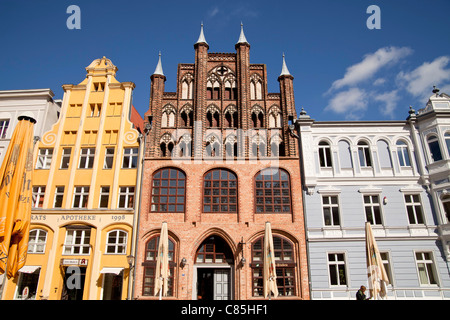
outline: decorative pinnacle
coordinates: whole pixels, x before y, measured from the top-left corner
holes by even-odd
[[[165,76],[164,75],[162,67],[161,58],[161,52],[159,52],[159,58],[158,63],[154,72],[154,74],[161,75]]]

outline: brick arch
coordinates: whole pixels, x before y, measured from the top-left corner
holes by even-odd
[[[197,238],[194,242],[192,246],[190,254],[195,264],[195,256],[200,246],[203,242],[205,240],[209,237],[212,236],[218,236],[222,238],[229,247],[233,256],[234,261],[235,260],[237,259],[238,249],[237,245],[232,238],[227,232],[222,229],[215,227],[213,227],[205,231],[199,236]]]

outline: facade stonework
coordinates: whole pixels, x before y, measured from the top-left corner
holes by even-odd
[[[209,46],[204,39],[203,30],[195,46],[195,63],[178,65],[177,93],[164,92],[165,77],[162,69],[161,58],[151,79],[150,104],[144,118],[146,125],[141,208],[137,238],[136,268],[134,297],[140,299],[158,299],[154,292],[155,246],[159,238],[162,222],[168,222],[171,275],[168,299],[262,299],[262,263],[259,244],[264,232],[265,222],[270,221],[274,238],[277,263],[277,283],[281,299],[309,299],[307,265],[297,137],[289,128],[289,121],[296,118],[292,86],[293,77],[289,74],[279,75],[280,93],[267,93],[267,72],[264,64],[250,64],[250,46],[242,35],[235,47],[237,53],[208,53]]]

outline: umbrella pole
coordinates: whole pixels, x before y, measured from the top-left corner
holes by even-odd
[[[162,300],[162,292],[164,284],[163,282],[163,278],[164,277],[160,276],[161,285],[159,293],[159,300]]]

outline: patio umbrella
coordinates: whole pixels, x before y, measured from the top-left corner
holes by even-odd
[[[264,297],[270,296],[271,292],[273,293],[274,297],[278,297],[278,291],[277,287],[275,263],[273,240],[270,222],[266,222],[265,226],[264,245],[264,266],[263,275],[264,293]]]
[[[170,273],[169,269],[168,244],[168,234],[167,223],[163,221],[160,236],[158,250],[158,254],[156,262],[155,287],[154,292],[155,296],[159,291],[159,299],[162,300],[162,295],[167,296],[168,288],[168,278]]]
[[[0,170],[0,273],[6,272],[8,279],[15,276],[17,272],[25,263],[27,251],[31,213],[32,179],[33,165],[33,133],[35,120],[28,117],[18,117],[19,121],[14,131],[3,162]]]
[[[379,250],[372,231],[371,224],[367,221],[365,226],[366,236],[366,256],[367,266],[369,285],[369,289],[373,298],[377,299],[378,297],[385,298],[387,293],[386,287],[389,282],[389,280],[381,258]]]

